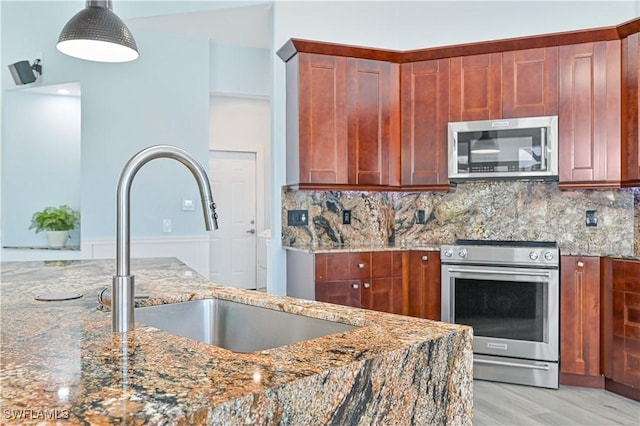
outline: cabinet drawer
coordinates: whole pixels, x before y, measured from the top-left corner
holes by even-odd
[[[328,253],[315,255],[315,282],[326,281],[337,281],[353,279],[368,279],[371,275],[371,259],[369,251],[361,253]]]

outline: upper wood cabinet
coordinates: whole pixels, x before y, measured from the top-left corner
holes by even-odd
[[[603,388],[603,378],[601,374],[600,359],[600,257],[584,257],[562,256],[561,262],[560,301],[561,324],[560,369],[561,375],[560,380],[562,384],[587,386]]]
[[[621,70],[621,49],[619,40],[559,46],[559,180],[561,187],[614,187],[620,185],[621,175],[621,86],[620,82]]]
[[[640,185],[640,109],[638,103],[640,92],[640,35],[640,18],[616,27],[408,51],[404,52],[290,39],[278,52],[287,66],[287,184],[304,189],[405,190],[448,190],[447,122],[559,115],[559,184],[561,188],[601,188]]]
[[[475,120],[488,120],[502,118],[501,86],[502,80],[502,53],[497,53],[489,54],[475,55],[451,58],[450,103],[449,121],[453,122]]]
[[[402,186],[442,187],[448,190],[449,184],[447,170],[447,124],[449,120],[449,103],[450,59],[443,59],[405,64],[401,65],[401,127],[402,149]]]
[[[514,118],[557,115],[558,111],[558,47],[550,47],[503,52],[502,57],[502,118]]]
[[[308,53],[299,53],[287,62],[287,114],[290,118],[287,123],[287,184],[304,186],[361,185],[399,185],[400,152],[399,119],[399,65],[387,62]]]
[[[640,33],[635,33],[622,40],[622,75],[623,79],[622,90],[622,144],[621,163],[623,186],[640,187],[640,137],[639,126],[640,110],[638,103],[640,96]]]
[[[347,184],[347,153],[346,76],[346,58],[323,55],[300,53],[287,62],[287,145],[287,184],[307,183],[340,184]]]
[[[378,185],[399,186],[400,159],[399,100],[399,65],[381,61],[348,58],[346,73],[347,127],[348,165],[348,183],[356,185]]]

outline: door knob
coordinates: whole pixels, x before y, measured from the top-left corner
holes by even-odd
[[[256,232],[256,230],[254,229],[250,229],[246,231],[246,233],[253,234],[257,233]]]

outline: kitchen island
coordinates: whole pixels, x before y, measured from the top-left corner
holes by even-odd
[[[472,414],[472,331],[467,327],[227,287],[211,283],[175,259],[132,259],[132,272],[136,278],[136,293],[150,296],[136,301],[138,307],[208,298],[219,298],[354,325],[353,330],[254,353],[237,353],[139,324],[128,334],[112,334],[110,313],[98,309],[96,293],[111,282],[115,261],[103,260],[2,263],[1,308],[0,414],[4,423],[35,424],[40,422],[82,424],[296,424],[305,425],[332,424],[471,424]],[[84,296],[72,300],[44,302],[34,298],[53,293],[76,293]]]

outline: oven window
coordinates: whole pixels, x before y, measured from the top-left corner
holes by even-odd
[[[544,342],[544,320],[546,312],[546,295],[544,283],[507,281],[493,281],[456,278],[455,283],[455,303],[454,322],[472,326],[475,336],[480,336],[518,340]]]

